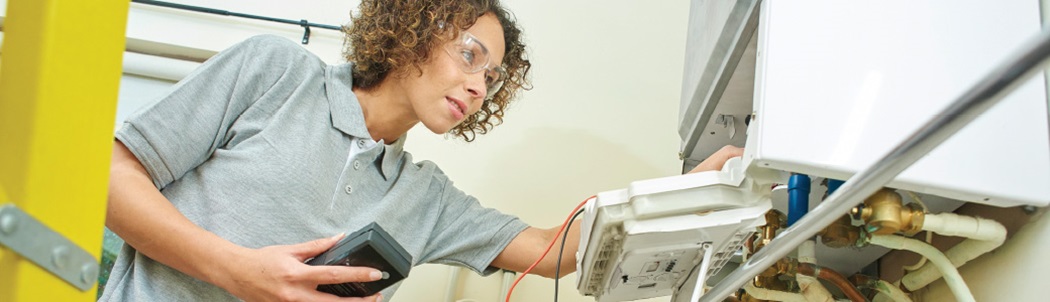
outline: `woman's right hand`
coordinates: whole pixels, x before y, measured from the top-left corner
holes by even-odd
[[[246,249],[238,251],[236,259],[227,268],[226,278],[217,278],[216,283],[237,297],[247,301],[382,301],[380,294],[362,298],[343,298],[316,290],[318,284],[334,284],[350,282],[369,282],[379,280],[383,274],[376,269],[365,267],[331,266],[314,266],[303,263],[308,259],[324,252],[336,244],[343,236],[338,236],[315,240],[293,245],[281,245],[264,247],[259,249]]]
[[[378,280],[379,272],[373,268],[337,266],[311,266],[302,262],[323,252],[335,245],[342,236],[311,241],[294,245],[272,246],[256,249],[241,247],[198,226],[185,217],[157,188],[143,165],[121,141],[115,139],[111,164],[109,194],[106,219],[106,225],[142,254],[188,275],[223,288],[235,296],[248,301],[380,301],[380,295],[362,298],[342,298],[315,290],[319,284],[333,284],[349,282],[368,282]]]

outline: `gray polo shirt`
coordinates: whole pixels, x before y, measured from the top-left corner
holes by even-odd
[[[176,86],[164,97],[132,115],[116,134],[148,170],[154,183],[182,214],[201,227],[239,245],[252,248],[300,243],[358,229],[376,220],[413,256],[413,264],[440,263],[465,266],[479,273],[491,273],[490,263],[526,225],[515,217],[481,206],[476,199],[455,188],[452,182],[432,161],[413,162],[411,155],[403,150],[404,136],[392,144],[368,148],[364,144],[351,153],[353,143],[370,138],[358,101],[351,89],[351,64],[330,66],[296,44],[279,37],[258,36],[241,43],[213,57]],[[223,290],[165,266],[125,245],[120,252],[100,301],[218,301],[237,300]],[[392,297],[396,287],[383,292],[385,297]]]

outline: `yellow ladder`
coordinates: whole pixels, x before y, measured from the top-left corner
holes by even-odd
[[[79,250],[86,251],[97,265],[101,249],[114,121],[129,4],[129,0],[8,0],[7,14],[3,21],[3,45],[0,51],[0,206],[5,204],[45,225],[72,244],[74,250],[53,249],[52,262],[57,266],[71,266],[62,257]],[[68,282],[8,247],[0,244],[0,301],[93,301],[96,295],[94,280],[98,277],[84,265],[83,279],[91,279],[87,287]],[[5,216],[0,223],[0,232],[17,233],[14,216]]]

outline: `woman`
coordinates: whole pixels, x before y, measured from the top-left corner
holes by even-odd
[[[516,218],[480,206],[476,200],[459,190],[432,162],[415,162],[402,148],[407,130],[420,123],[436,134],[450,133],[469,141],[500,122],[508,102],[525,86],[529,67],[518,27],[498,1],[470,0],[396,1],[362,1],[359,14],[348,29],[348,64],[329,66],[295,44],[273,37],[255,37],[218,54],[173,88],[165,97],[130,117],[115,137],[107,225],[126,241],[109,278],[101,301],[378,301],[396,291],[396,287],[366,298],[341,298],[316,291],[317,284],[376,281],[381,275],[377,270],[361,267],[309,266],[302,263],[336,244],[341,234],[377,221],[412,255],[413,264],[442,263],[465,266],[483,274],[501,268],[522,271],[537,258],[557,230],[531,228]],[[556,262],[549,258],[533,272],[552,278]],[[579,229],[574,228],[565,254],[572,255]],[[572,272],[574,260],[568,258],[561,265],[562,272]],[[719,168],[726,158],[710,160],[712,168]]]

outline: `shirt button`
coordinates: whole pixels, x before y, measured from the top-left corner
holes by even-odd
[[[355,160],[353,164],[353,166],[355,170],[359,170],[360,168],[360,161]]]
[[[347,185],[345,188],[345,191],[347,194],[351,194],[353,190],[351,185]]]
[[[365,146],[365,141],[362,139],[358,139],[357,143],[360,148],[364,148]]]

